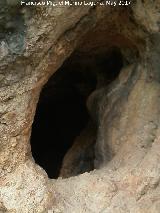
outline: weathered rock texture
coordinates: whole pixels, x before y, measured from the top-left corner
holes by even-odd
[[[160,213],[160,153],[160,65],[159,61],[160,53],[160,5],[158,0],[152,1],[147,0],[132,1],[131,6],[125,7],[98,6],[92,7],[81,6],[77,7],[22,7],[7,5],[6,0],[1,0],[0,5],[0,138],[0,155],[1,189],[0,212],[52,212],[79,213],[85,212],[108,213],[131,212]],[[37,102],[42,88],[52,74],[56,71],[75,49],[84,54],[94,54],[108,51],[114,47],[121,49],[124,61],[124,66],[116,80],[106,87],[104,81],[102,85],[100,78],[96,89],[88,99],[87,104],[89,111],[97,127],[96,138],[94,168],[92,172],[65,179],[60,178],[56,180],[48,179],[46,174],[34,161],[31,154],[29,140]],[[71,156],[65,157],[72,160],[65,164],[69,166],[67,175],[74,175],[69,171],[77,155],[73,152],[79,148],[73,148]]]

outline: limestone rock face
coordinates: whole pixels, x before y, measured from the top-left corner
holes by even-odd
[[[85,6],[68,6],[62,7],[40,6],[19,6],[19,3],[10,4],[10,1],[1,0],[0,5],[0,176],[0,212],[58,212],[70,213],[95,212],[115,213],[124,212],[147,212],[160,213],[159,193],[160,189],[160,157],[159,153],[160,147],[160,65],[159,61],[160,55],[160,7],[159,0],[151,1],[146,0],[132,1],[129,6],[120,6],[116,0],[118,6],[102,6],[97,3],[95,7]],[[121,52],[123,64],[118,75],[109,82],[105,80],[106,74],[99,72],[100,67],[99,63],[93,66],[97,80],[97,85],[95,89],[89,96],[86,102],[89,113],[96,129],[87,126],[75,140],[74,144],[64,158],[61,170],[61,177],[57,179],[48,179],[46,172],[35,163],[31,153],[30,140],[31,130],[37,104],[41,90],[52,74],[56,72],[67,58],[75,51],[81,55],[77,59],[88,63],[84,58],[88,57],[93,64],[98,54],[98,62],[106,54],[110,54],[113,48],[117,48]],[[92,162],[84,161],[88,155],[92,158]],[[82,165],[86,165],[86,170],[81,169]],[[108,73],[112,72],[108,65]],[[93,172],[88,171],[94,168]]]

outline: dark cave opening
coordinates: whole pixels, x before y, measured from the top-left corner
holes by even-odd
[[[37,107],[32,129],[31,140],[31,149],[34,160],[39,165],[45,170],[50,178],[58,178],[64,156],[74,143],[75,137],[79,135],[91,119],[88,111],[86,105],[87,98],[97,87],[106,85],[113,81],[118,75],[123,65],[122,54],[116,50],[106,53],[91,56],[75,52],[66,60],[62,66],[49,80],[42,90]]]

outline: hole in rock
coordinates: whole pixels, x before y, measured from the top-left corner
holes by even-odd
[[[122,66],[122,57],[120,52],[116,50],[109,53],[104,52],[100,54],[89,55],[76,51],[65,62],[59,70],[52,76],[44,87],[41,93],[38,104],[32,128],[31,141],[31,148],[33,157],[36,163],[40,165],[47,173],[50,178],[58,178],[64,157],[68,151],[73,146],[76,137],[80,135],[83,130],[91,120],[86,105],[87,99],[92,92],[92,91],[96,89],[97,85],[102,85],[107,84],[114,80],[118,75]],[[93,168],[89,168],[88,170],[81,165],[82,168],[80,173],[94,169],[94,157],[89,161],[92,161]],[[87,159],[87,156],[80,155],[84,158]],[[88,151],[84,154],[87,155]]]

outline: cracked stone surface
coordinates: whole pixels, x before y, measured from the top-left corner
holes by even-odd
[[[98,6],[90,7],[83,6],[79,7],[23,7],[8,4],[9,1],[1,0],[0,5],[0,178],[0,212],[32,213],[36,212],[79,213],[87,212],[104,213],[128,212],[135,213],[160,213],[160,157],[159,153],[160,145],[160,95],[160,11],[160,5],[158,0],[152,1],[132,1],[131,6],[125,7]],[[125,60],[124,66],[116,80],[107,86],[99,84],[97,88],[89,97],[87,101],[87,107],[97,126],[97,130],[95,150],[94,170],[72,177],[67,178],[49,179],[43,169],[36,165],[32,156],[30,145],[31,128],[37,104],[41,90],[50,77],[63,63],[75,49],[86,54],[87,51],[93,54],[95,51],[108,50],[114,46],[120,49]],[[67,177],[72,175],[71,168],[76,157],[76,151],[84,137],[89,142],[83,133],[71,149],[65,157],[64,164],[67,168]]]

